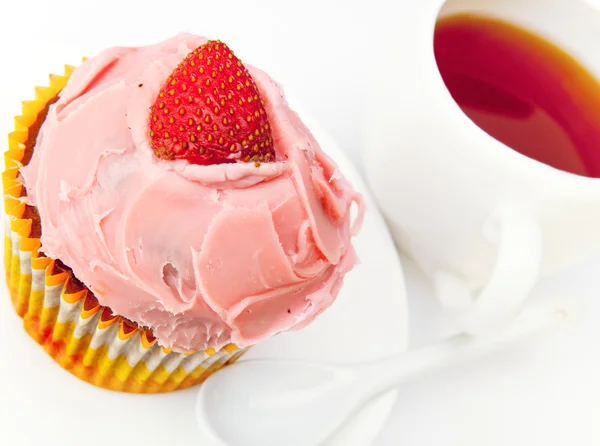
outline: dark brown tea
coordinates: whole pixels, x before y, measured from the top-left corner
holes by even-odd
[[[506,145],[527,156],[564,171],[591,177],[600,177],[600,84],[583,66],[567,53],[540,37],[503,21],[474,15],[462,14],[440,19],[435,30],[434,47],[439,70],[453,98],[467,116],[486,132]]]

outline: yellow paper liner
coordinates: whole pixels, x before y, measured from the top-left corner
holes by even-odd
[[[109,308],[101,306],[91,292],[76,279],[70,270],[59,262],[45,257],[40,251],[41,245],[39,235],[32,233],[33,220],[22,197],[24,188],[18,172],[24,161],[30,132],[34,137],[34,127],[47,107],[64,87],[75,67],[65,66],[65,75],[50,75],[49,87],[35,87],[35,100],[23,102],[22,115],[15,117],[15,130],[8,136],[8,149],[5,153],[5,169],[2,175],[5,211],[5,260],[6,278],[14,308],[23,321],[26,331],[61,366],[79,378],[92,384],[110,390],[137,393],[161,393],[189,387],[201,383],[212,373],[237,359],[246,351],[231,344],[217,352],[213,349],[186,354],[174,352],[160,346],[150,332],[120,316],[113,315]]]

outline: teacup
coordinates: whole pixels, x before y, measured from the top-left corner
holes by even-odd
[[[468,118],[454,101],[444,83],[436,64],[433,45],[434,28],[439,17],[465,12],[488,15],[510,22],[544,37],[572,55],[600,80],[600,13],[591,0],[421,0],[413,3],[405,0],[398,3],[395,12],[381,17],[380,35],[374,35],[373,56],[375,61],[365,124],[365,167],[370,185],[389,224],[399,248],[408,254],[433,279],[437,295],[444,306],[454,312],[462,328],[471,334],[484,334],[504,327],[514,319],[539,278],[562,270],[600,251],[600,179],[581,176],[561,171],[514,151],[483,131]]]

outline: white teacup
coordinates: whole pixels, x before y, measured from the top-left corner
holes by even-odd
[[[365,167],[370,185],[388,221],[400,249],[408,253],[435,282],[437,293],[443,305],[454,311],[463,329],[473,334],[483,334],[501,328],[512,321],[539,277],[556,272],[600,251],[600,179],[587,178],[557,170],[510,149],[487,134],[472,122],[452,99],[437,68],[433,47],[434,26],[438,17],[459,12],[477,12],[507,20],[546,38],[574,56],[600,79],[600,10],[591,5],[593,0],[449,0],[445,5],[443,0],[400,0],[395,13],[382,16],[381,36],[376,36],[372,57],[377,61],[367,110]]]

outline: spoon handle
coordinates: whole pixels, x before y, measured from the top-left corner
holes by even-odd
[[[559,326],[568,319],[571,313],[567,305],[560,306],[548,304],[531,305],[524,310],[511,326],[499,333],[489,336],[472,336],[464,334],[458,335],[427,347],[410,352],[396,355],[367,366],[358,366],[364,382],[372,383],[374,393],[378,394],[414,376],[449,365],[461,362],[481,354],[493,351],[506,345],[543,332]]]

